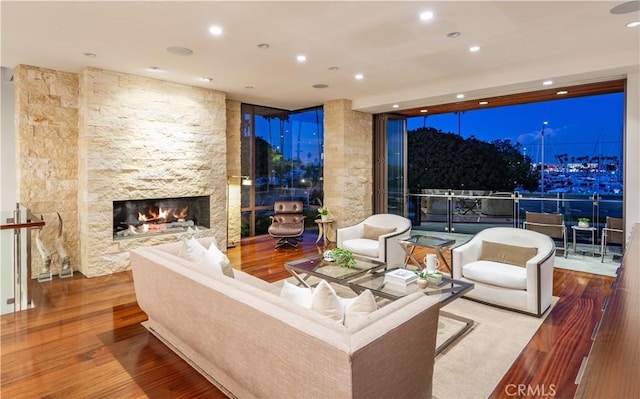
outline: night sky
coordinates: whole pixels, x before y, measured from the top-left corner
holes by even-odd
[[[624,93],[609,94],[484,109],[463,112],[460,116],[460,133],[464,138],[474,136],[481,141],[491,141],[497,139],[508,139],[522,144],[524,153],[532,158],[532,162],[539,162],[541,150],[541,132],[544,121],[548,122],[544,130],[545,163],[554,162],[556,155],[567,153],[568,157],[594,156],[600,154],[607,156],[617,156],[622,161],[624,112]],[[447,132],[458,133],[458,114],[443,114],[426,117],[426,125]],[[425,117],[416,117],[408,119],[408,131],[425,126]]]

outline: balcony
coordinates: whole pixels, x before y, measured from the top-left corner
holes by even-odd
[[[575,193],[523,194],[516,192],[493,192],[478,190],[424,189],[421,194],[408,194],[408,213],[413,225],[413,231],[454,234],[461,239],[469,237],[486,228],[501,226],[523,228],[526,212],[562,213],[569,237],[570,246],[572,245],[571,226],[578,225],[579,218],[587,218],[591,227],[596,227],[594,241],[597,251],[594,255],[599,256],[599,244],[607,216],[611,217],[622,218],[623,208],[622,195],[580,194]],[[589,235],[578,234],[575,241],[580,246],[592,245]]]

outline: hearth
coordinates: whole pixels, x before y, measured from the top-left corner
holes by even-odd
[[[113,201],[113,234],[114,240],[161,234],[180,233],[192,229],[210,229],[210,201],[209,196],[198,196],[196,197],[185,197],[154,199],[141,199]]]

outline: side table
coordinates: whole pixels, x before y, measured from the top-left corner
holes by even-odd
[[[318,226],[318,236],[315,242],[316,243],[318,243],[322,238],[325,246],[326,245],[328,244],[329,240],[327,236],[327,229],[332,222],[333,224],[334,220],[332,219],[324,219],[326,220],[319,219],[315,219],[314,221]]]
[[[590,232],[591,234],[591,252],[592,256],[595,256],[595,236],[596,228],[591,226],[586,227],[588,226],[583,227],[581,226],[573,225],[572,227],[571,225],[573,232],[573,247],[574,253],[577,253],[576,233],[577,231],[581,231]]]
[[[449,272],[452,273],[452,270],[442,252],[443,249],[450,249],[456,242],[456,240],[431,236],[417,235],[413,235],[405,239],[399,239],[398,242],[401,246],[407,255],[403,267],[406,267],[410,260],[419,270],[425,267],[412,255],[416,247],[421,247],[434,249],[438,257]]]

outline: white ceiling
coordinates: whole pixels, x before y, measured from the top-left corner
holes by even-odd
[[[352,99],[354,109],[372,112],[391,111],[391,104],[398,103],[401,109],[455,101],[455,93],[465,93],[467,99],[542,89],[541,80],[551,79],[559,86],[616,78],[639,69],[640,28],[627,28],[624,24],[639,19],[639,11],[616,15],[609,11],[622,1],[454,1],[418,2],[383,1],[367,2],[302,1],[166,2],[12,2],[3,0],[1,4],[1,65],[7,67],[26,64],[76,73],[88,66],[221,90],[230,98],[250,103],[292,109],[314,106],[333,99]],[[171,46],[188,47],[195,52],[189,56],[177,56],[165,50]],[[436,17],[430,22],[419,21],[418,14],[426,10],[434,11]],[[208,34],[208,27],[215,24],[225,29],[220,38]],[[296,61],[297,54],[305,54],[309,59],[303,64]],[[478,53],[468,52],[471,45],[482,46]],[[268,43],[271,47],[265,51],[256,47],[260,43]],[[329,84],[327,89],[311,88],[316,83]],[[458,38],[448,38],[447,34],[454,31],[462,33]],[[162,72],[147,72],[149,66],[158,66]],[[198,77],[212,77],[212,83],[200,82]],[[354,80],[355,73],[364,73],[364,80]],[[86,52],[95,53],[97,57],[86,57]]]

